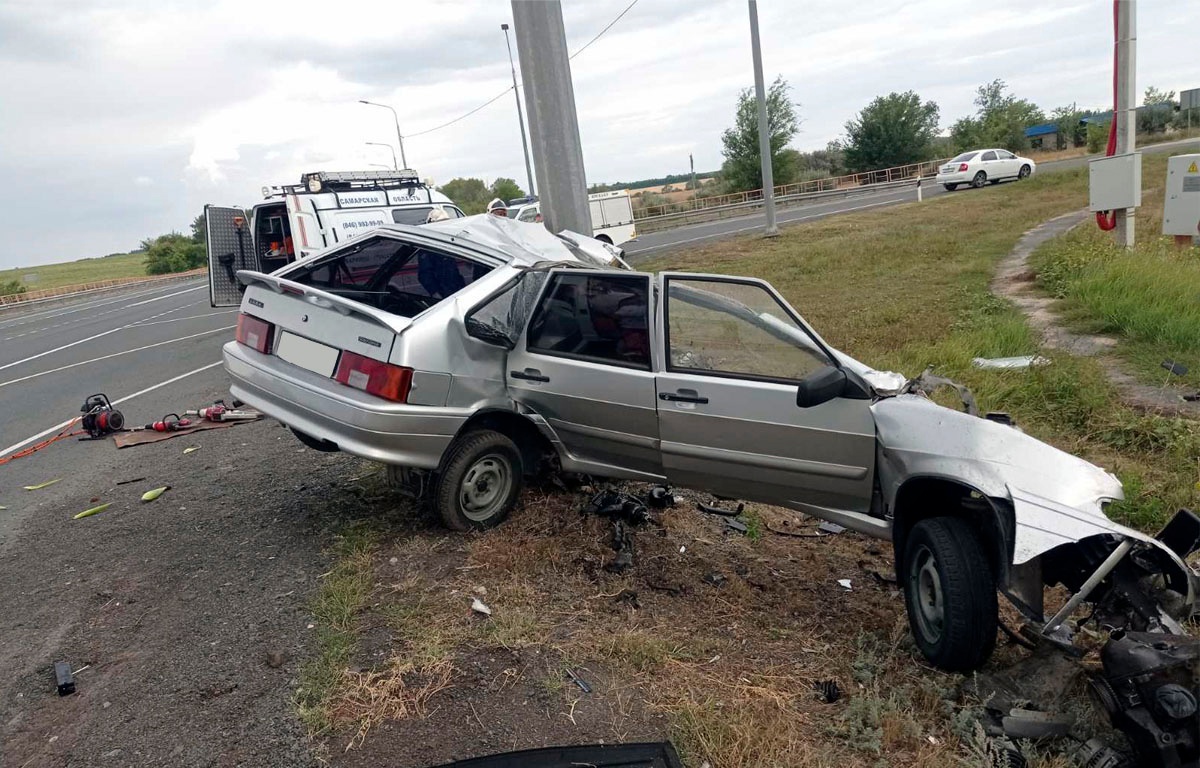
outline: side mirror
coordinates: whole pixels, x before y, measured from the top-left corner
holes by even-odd
[[[801,408],[813,407],[837,398],[869,400],[871,396],[871,389],[856,373],[832,366],[826,366],[800,381],[798,385],[796,403]]]

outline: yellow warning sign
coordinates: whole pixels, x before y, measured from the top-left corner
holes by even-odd
[[[1200,172],[1198,169],[1197,164],[1194,160],[1187,170],[1187,173],[1195,173]]]

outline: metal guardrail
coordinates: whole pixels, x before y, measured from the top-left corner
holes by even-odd
[[[794,202],[808,198],[852,194],[892,187],[935,176],[939,167],[948,160],[940,159],[862,173],[818,179],[774,187],[777,202]],[[761,206],[763,202],[763,191],[759,189],[749,191],[705,198],[693,198],[686,201],[642,208],[634,210],[635,223],[641,231],[644,226],[713,214],[717,219],[724,212]]]
[[[206,267],[185,272],[152,277],[139,277],[119,278],[82,284],[78,284],[43,290],[0,296],[0,309],[5,309],[38,304],[55,299],[60,299],[98,292],[114,288],[157,284],[202,276],[207,273]]]

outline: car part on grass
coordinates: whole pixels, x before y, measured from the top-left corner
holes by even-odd
[[[657,509],[661,509],[674,506],[675,502],[675,498],[670,489],[666,486],[660,485],[655,485],[649,492],[646,497],[646,502],[649,507]]]
[[[917,377],[913,379],[906,385],[904,392],[928,397],[938,389],[945,387],[955,390],[958,394],[962,402],[964,412],[975,417],[979,413],[977,404],[973,395],[968,388],[950,379],[932,374],[933,366],[927,368]]]
[[[1006,735],[1015,739],[1029,739],[1034,740],[1069,735],[1073,722],[1070,717],[1042,711],[1024,708],[1013,708],[1001,719],[1001,727]]]
[[[1165,360],[1160,363],[1161,367],[1168,371],[1169,374],[1179,376],[1186,376],[1189,370],[1188,366],[1172,360]]]
[[[1092,738],[1080,744],[1072,756],[1078,768],[1135,768],[1133,764],[1125,754],[1105,744],[1100,739]]]
[[[818,699],[824,703],[831,704],[839,700],[841,696],[841,692],[836,680],[817,681],[814,686]]]
[[[585,514],[592,514],[616,520],[622,520],[635,526],[649,522],[651,518],[646,505],[638,498],[630,494],[618,491],[612,488],[606,488],[595,494],[587,504],[580,511]]]
[[[846,529],[845,527],[838,524],[826,521],[818,525],[818,531],[826,534],[835,535],[843,533]]]
[[[485,616],[492,616],[492,610],[478,598],[472,598],[471,610]]]
[[[621,519],[614,519],[612,523],[613,529],[611,545],[616,554],[611,562],[605,565],[605,570],[614,573],[623,573],[632,567],[634,563],[634,552],[633,535],[626,522]]]
[[[435,768],[579,768],[584,765],[590,768],[685,768],[671,742],[654,743],[608,744],[533,749],[462,760],[442,765]]]
[[[729,517],[725,517],[724,520],[725,527],[744,535],[749,532],[749,528],[747,524],[738,519]]]
[[[567,676],[585,693],[588,694],[592,693],[592,687],[584,680],[572,669],[568,668],[566,671]]]
[[[973,358],[972,363],[974,367],[981,369],[1008,370],[1015,370],[1051,364],[1051,359],[1038,355],[997,358],[983,358],[979,357]]]
[[[112,433],[124,430],[125,421],[122,412],[114,408],[106,395],[102,393],[87,396],[79,411],[84,414],[81,418],[81,425],[88,436],[80,440],[90,440],[101,439]]]
[[[75,678],[70,663],[60,661],[54,663],[53,667],[56,683],[57,691],[59,696],[66,696],[75,692],[76,688]]]
[[[1184,765],[1195,765],[1200,759],[1200,733],[1196,727],[1200,697],[1200,639],[1159,633],[1113,632],[1101,651],[1102,673],[1094,675],[1089,683],[1096,702],[1107,712],[1113,725],[1124,733],[1133,747],[1140,766],[1168,768]]]
[[[708,505],[701,502],[697,502],[697,508],[701,511],[710,514],[732,518],[736,517],[742,514],[744,510],[744,504],[739,503],[735,509],[728,509],[713,505]]]

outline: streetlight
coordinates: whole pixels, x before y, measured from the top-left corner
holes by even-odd
[[[362,99],[358,101],[363,104],[385,108],[392,111],[394,118],[400,151],[401,159],[406,168],[408,168],[403,145],[403,141],[398,120],[398,115],[393,107],[383,104],[377,103]]]
[[[396,164],[396,157],[394,149],[392,148],[390,144],[375,142],[365,142],[366,145],[378,146],[382,146],[388,149],[392,156],[393,160],[393,170],[398,170],[398,166]]]
[[[527,173],[529,194],[531,196],[535,195],[534,180],[522,113],[520,96],[517,86],[517,82],[508,32],[509,27],[508,23],[502,23],[501,28],[505,36],[512,74],[514,95],[516,102],[520,131]]]
[[[386,169],[389,167],[384,164],[374,163],[368,163],[369,166],[382,168]]]

